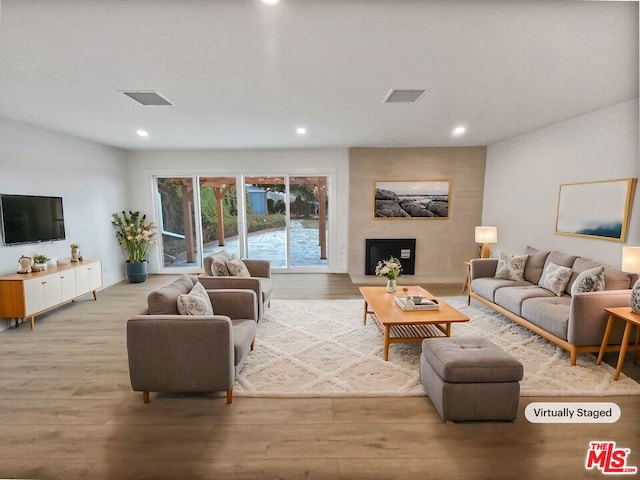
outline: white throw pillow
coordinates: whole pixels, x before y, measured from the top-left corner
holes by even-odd
[[[571,295],[578,293],[601,291],[605,290],[604,266],[599,266],[582,272],[578,275],[571,288]]]
[[[519,255],[507,255],[500,251],[498,263],[494,277],[498,279],[513,280],[524,280],[524,272],[528,256],[527,254]]]
[[[182,315],[213,315],[213,307],[209,297],[204,287],[201,283],[196,283],[188,294],[182,294],[177,297],[177,306],[178,312]]]
[[[539,286],[548,290],[555,294],[557,296],[562,296],[563,293],[571,277],[573,271],[571,268],[558,265],[550,261],[545,267],[539,282]]]
[[[227,268],[231,276],[250,277],[251,275],[249,271],[243,261],[239,259],[231,259],[226,264]]]

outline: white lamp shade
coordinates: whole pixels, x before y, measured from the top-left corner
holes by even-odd
[[[475,243],[497,243],[497,227],[493,226],[475,226]]]
[[[622,261],[622,265],[621,269],[626,272],[633,273],[640,273],[640,247],[628,247],[623,247]]]

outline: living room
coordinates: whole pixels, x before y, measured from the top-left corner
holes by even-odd
[[[638,116],[638,7],[636,2],[516,2],[523,5],[510,8],[503,2],[426,2],[430,7],[417,7],[416,2],[403,2],[392,29],[393,2],[355,2],[336,16],[314,1],[311,11],[300,10],[301,19],[320,18],[311,47],[321,63],[328,92],[338,91],[347,77],[357,74],[346,68],[337,82],[325,73],[334,67],[322,54],[325,31],[335,21],[337,45],[330,44],[334,55],[346,41],[356,41],[360,28],[368,37],[356,45],[365,52],[389,41],[387,35],[403,37],[417,22],[427,22],[426,32],[450,31],[453,38],[466,28],[479,37],[463,37],[482,46],[480,60],[464,55],[465,62],[440,63],[442,57],[470,47],[439,46],[427,56],[437,67],[448,65],[457,73],[449,81],[465,76],[476,79],[477,89],[437,92],[445,86],[419,76],[421,69],[404,76],[388,72],[414,63],[424,52],[413,50],[406,57],[384,63],[415,37],[394,43],[385,57],[366,57],[376,63],[375,74],[381,76],[366,91],[373,88],[381,94],[368,100],[376,107],[364,112],[373,124],[369,136],[356,137],[367,123],[340,100],[336,115],[321,127],[309,123],[307,136],[269,131],[272,118],[293,117],[281,120],[291,132],[307,108],[322,111],[326,105],[317,97],[322,89],[307,94],[313,100],[281,109],[282,92],[258,115],[238,97],[237,111],[223,101],[215,105],[248,131],[236,131],[232,140],[217,132],[226,132],[223,119],[211,120],[215,131],[182,129],[178,137],[172,137],[172,124],[182,116],[142,107],[118,91],[158,89],[180,107],[177,79],[160,75],[184,65],[192,51],[167,38],[149,62],[120,79],[116,60],[128,47],[125,41],[96,51],[91,58],[81,39],[94,48],[112,22],[125,21],[122,31],[145,31],[133,18],[141,19],[152,2],[130,2],[135,16],[88,1],[85,12],[73,0],[46,7],[45,2],[5,0],[0,5],[0,193],[61,196],[64,201],[66,241],[36,245],[0,246],[0,275],[15,273],[21,255],[31,256],[35,250],[55,259],[69,258],[69,243],[80,243],[84,258],[101,260],[104,289],[126,295],[124,257],[110,222],[112,212],[141,210],[157,221],[153,176],[244,175],[328,175],[331,195],[328,266],[322,273],[347,275],[355,285],[379,280],[364,275],[365,241],[368,238],[416,238],[416,275],[406,281],[463,286],[466,261],[477,256],[474,227],[478,225],[496,225],[499,241],[492,245],[492,252],[520,253],[528,246],[568,252],[620,268],[623,245],[640,246],[640,211],[636,194],[625,243],[555,234],[559,185],[640,177]],[[450,218],[445,220],[382,220],[373,217],[373,185],[378,181],[452,180]],[[201,2],[189,2],[194,10],[164,2],[153,18],[163,26],[213,14]],[[382,104],[389,88],[425,88],[428,92],[416,104]],[[316,410],[314,421],[320,424],[322,415],[354,415],[354,407],[317,414],[320,403],[265,403],[275,410]],[[239,81],[248,67],[231,62],[219,66],[226,78],[218,88],[225,93],[234,81],[250,90],[250,80]],[[503,88],[505,95],[473,103],[476,109],[467,120],[457,106],[490,89],[491,95]],[[252,20],[264,32],[274,32],[286,19],[263,12]],[[247,64],[275,54],[269,41],[247,54]],[[149,253],[150,273],[181,273],[163,271],[159,250]],[[213,81],[200,78],[191,65],[187,75],[194,89]],[[366,89],[361,76],[348,88],[355,105],[358,89]],[[450,131],[458,122],[466,122],[469,132],[452,138]],[[234,18],[233,2],[220,2],[223,14]],[[247,46],[228,47],[232,37],[223,37],[231,54],[241,55]],[[319,130],[336,127],[331,136],[318,143]],[[401,417],[403,407],[388,402],[393,418]],[[150,128],[148,140],[135,135],[135,128]],[[353,142],[339,135],[355,124]],[[263,70],[268,82],[278,82],[277,72]],[[480,433],[451,433],[461,441]],[[303,38],[306,28],[299,27],[289,38]],[[342,64],[358,56],[358,52],[334,60]],[[491,426],[478,437],[490,444]],[[640,445],[629,445],[639,465]],[[578,448],[563,452],[568,457],[585,454]],[[101,85],[98,94],[90,91],[85,82]],[[395,467],[413,479],[397,457]],[[507,68],[497,59],[503,55],[514,64]],[[269,464],[272,472],[284,467],[284,461]],[[7,411],[16,397],[2,397]],[[524,30],[532,36],[515,37],[515,30]],[[5,337],[29,327],[0,332]],[[384,27],[378,38],[368,30]],[[456,470],[437,465],[444,472],[456,475]],[[242,8],[264,8],[258,1]],[[261,408],[248,402],[244,412]],[[197,28],[192,47],[202,39]],[[446,22],[460,8],[458,20]],[[293,8],[284,0],[276,8]],[[296,59],[310,54],[296,50]],[[509,54],[506,43],[518,46]],[[365,415],[358,417],[364,423],[373,420]],[[107,38],[115,42],[117,28]],[[317,463],[305,463],[312,472]],[[43,469],[42,478],[54,478]],[[375,68],[363,63],[361,71]],[[104,17],[105,29],[97,28]]]

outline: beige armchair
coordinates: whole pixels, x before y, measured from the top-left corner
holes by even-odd
[[[244,259],[242,261],[251,275],[248,277],[227,275],[223,268],[220,272],[220,267],[216,268],[217,265],[223,264],[233,257],[229,254],[225,252],[217,252],[204,258],[204,264],[205,274],[199,276],[198,279],[206,289],[249,289],[255,292],[258,299],[258,320],[261,320],[265,311],[270,305],[270,301],[273,290],[273,283],[271,277],[271,271],[270,262],[264,260]]]
[[[232,403],[233,387],[236,376],[242,369],[250,350],[253,350],[258,315],[256,294],[251,290],[227,289],[207,292],[214,308],[215,315],[201,316],[179,315],[176,304],[178,295],[188,292],[197,280],[193,277],[184,276],[172,283],[151,293],[148,300],[149,307],[145,314],[137,315],[127,321],[127,349],[132,390],[143,392],[143,401],[148,404],[150,392],[203,392],[226,391],[227,403]]]

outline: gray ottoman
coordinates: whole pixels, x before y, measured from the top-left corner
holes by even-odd
[[[490,341],[481,337],[460,337],[458,338],[431,338],[423,340],[420,362],[420,377],[426,392],[436,409],[444,421],[514,420],[517,418],[520,388],[519,382],[523,376],[523,367],[521,363]]]

